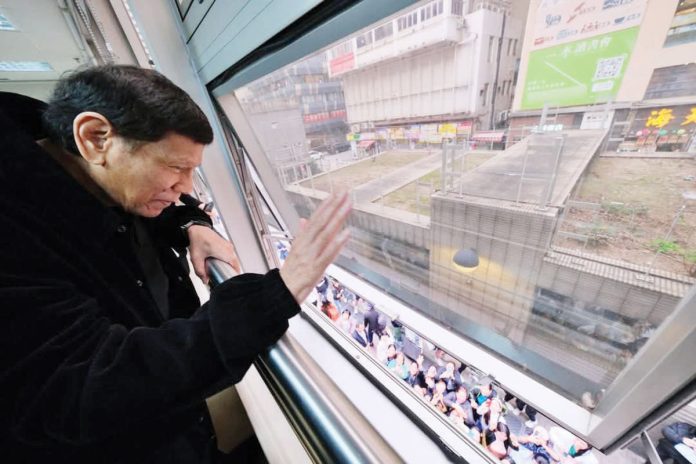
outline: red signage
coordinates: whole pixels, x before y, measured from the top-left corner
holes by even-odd
[[[348,54],[342,55],[335,58],[331,60],[329,64],[330,72],[332,77],[346,72],[355,69],[355,56],[353,52],[349,52]]]

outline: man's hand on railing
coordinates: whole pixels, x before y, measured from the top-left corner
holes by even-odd
[[[280,276],[298,303],[302,303],[321,278],[329,264],[334,260],[349,237],[348,229],[341,230],[351,210],[351,204],[348,192],[333,193],[320,204],[309,220],[301,220],[300,230],[292,244],[292,248],[280,271]]]
[[[212,229],[206,226],[194,225],[188,228],[190,257],[195,273],[204,283],[208,283],[209,277],[206,269],[205,260],[208,258],[216,258],[231,265],[239,274],[240,270],[240,264],[233,245],[222,237]]]

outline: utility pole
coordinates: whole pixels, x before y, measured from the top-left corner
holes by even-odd
[[[497,123],[495,112],[495,105],[497,93],[501,59],[506,24],[507,8],[502,8],[503,14],[500,37],[499,37],[497,50],[495,74],[492,90],[491,106],[490,127],[495,131]]]

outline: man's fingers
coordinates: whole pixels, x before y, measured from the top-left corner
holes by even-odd
[[[195,273],[206,285],[208,282],[208,278],[205,266],[205,259],[197,255],[195,256],[191,255],[191,261]]]

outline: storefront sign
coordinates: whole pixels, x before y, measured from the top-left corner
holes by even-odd
[[[457,128],[456,124],[450,123],[440,124],[438,127],[438,132],[442,138],[449,138],[454,139],[457,135]]]
[[[458,136],[463,137],[467,137],[471,135],[472,129],[472,122],[470,121],[465,121],[457,123],[456,131]]]
[[[330,72],[332,77],[342,74],[355,68],[355,56],[352,52],[348,54],[338,57],[330,61]]]
[[[600,111],[586,112],[584,113],[580,128],[581,130],[594,129],[607,129],[610,127],[614,114],[614,109],[609,111]]]
[[[590,38],[531,52],[529,56],[527,74],[523,92],[521,109],[535,109],[543,107],[547,103],[551,105],[566,106],[600,103],[615,99],[618,91],[638,33],[639,28],[635,27],[616,32],[600,35]]]
[[[686,151],[689,142],[696,134],[696,105],[683,105],[682,106],[664,107],[637,110],[632,123],[627,140],[635,140],[636,147],[642,149],[672,150]]]
[[[389,131],[389,135],[392,140],[402,140],[406,138],[405,132],[403,127],[396,127],[394,128],[390,128]]]
[[[589,38],[598,34],[605,34],[641,25],[647,0],[542,0],[536,11],[535,21],[533,26],[534,36],[531,50],[536,50],[551,47],[570,42]]]
[[[438,131],[438,124],[424,124],[420,126],[420,134],[419,141],[426,143],[441,143],[442,139],[442,135]]]

